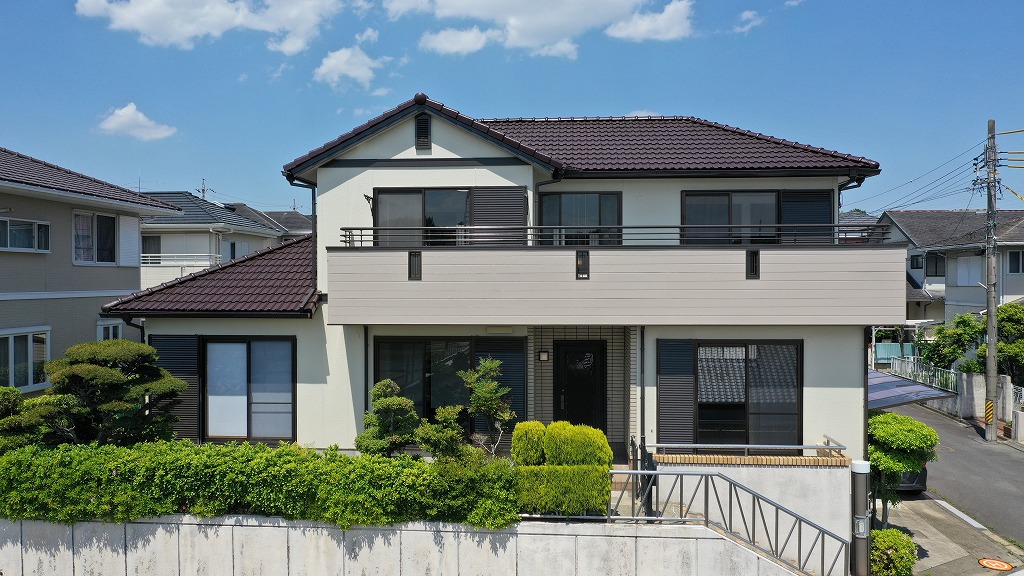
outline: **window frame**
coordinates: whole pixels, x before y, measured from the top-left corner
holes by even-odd
[[[947,265],[948,263],[945,255],[934,252],[928,252],[925,256],[925,277],[945,277],[947,274]],[[938,270],[941,264],[942,273],[939,275]],[[936,272],[935,274],[928,272],[932,270]]]
[[[909,266],[911,270],[923,270],[925,265],[925,254],[913,254],[909,256]]]
[[[372,215],[374,228],[388,228],[381,225],[379,210],[381,194],[405,194],[411,196],[418,195],[420,222],[415,228],[420,228],[419,233],[411,233],[407,236],[401,234],[396,240],[390,240],[384,237],[375,242],[386,242],[380,245],[403,247],[421,247],[459,245],[466,241],[459,239],[457,230],[461,227],[473,227],[474,216],[473,211],[473,197],[476,186],[429,186],[425,187],[393,187],[373,188],[373,206]],[[428,238],[426,221],[427,215],[427,192],[432,190],[443,191],[466,191],[466,223],[462,225],[437,227],[437,232],[443,233],[436,238]],[[443,231],[453,231],[449,238],[444,238]]]
[[[51,221],[22,218],[0,217],[0,222],[4,223],[6,227],[6,233],[4,238],[0,239],[3,243],[0,247],[0,251],[10,252],[33,253],[47,253],[51,252],[50,232],[51,228]],[[12,247],[10,238],[11,230],[10,221],[25,222],[32,223],[33,239],[33,247],[29,248],[19,247]],[[45,228],[46,248],[40,248],[41,229]]]
[[[600,223],[601,217],[601,196],[614,196],[615,200],[617,216],[616,221],[612,226],[621,227],[623,220],[623,191],[566,190],[564,191],[537,192],[536,203],[536,221],[538,226],[555,226],[561,228],[575,228],[570,224],[566,224],[562,217],[561,200],[558,204],[558,224],[546,225],[545,221],[544,200],[549,197],[559,197],[572,194],[579,195],[593,195],[598,196],[598,218],[599,222],[595,228],[599,231],[592,233],[598,237],[582,242],[567,241],[564,237],[565,229],[558,232],[543,232],[540,244],[575,245],[622,245],[622,230],[617,228],[609,232],[601,232],[602,228],[609,225]]]
[[[31,338],[37,334],[45,334],[45,348],[43,362],[48,362],[51,358],[52,329],[49,325],[0,329],[0,338],[7,338],[7,353],[9,361],[13,364],[14,354],[14,338],[20,336],[27,336],[29,340],[28,344],[29,364],[33,367],[31,374],[34,381],[34,365],[38,360],[33,357],[33,349]],[[0,386],[10,386],[24,393],[30,393],[45,389],[51,385],[45,371],[42,382],[33,382],[25,386],[19,387],[14,385],[15,371],[8,368],[7,382],[0,382]]]
[[[795,226],[796,224],[783,222],[783,196],[789,193],[829,193],[829,222],[821,222],[820,226],[833,226],[837,224],[835,210],[836,197],[834,189],[826,188],[766,188],[764,189],[728,189],[724,190],[706,189],[680,189],[680,225],[686,227],[686,199],[687,195],[700,196],[724,196],[728,198],[727,209],[729,224],[717,226],[742,226],[742,228],[728,228],[726,233],[728,240],[721,238],[702,238],[698,236],[687,237],[686,229],[681,230],[681,244],[709,244],[713,245],[750,244],[777,244],[781,241],[789,241],[794,232],[786,232],[786,226]],[[747,224],[734,222],[733,217],[734,204],[733,196],[739,194],[768,194],[774,194],[774,207],[775,223],[770,225]],[[771,233],[767,235],[755,236],[758,228],[771,228]],[[809,231],[804,229],[791,239],[800,242]],[[825,236],[832,236],[832,232],[825,230]]]
[[[120,231],[120,222],[117,214],[79,210],[73,210],[71,225],[71,244],[72,260],[74,265],[91,266],[117,266],[119,257]],[[113,252],[113,261],[98,261],[98,246],[97,217],[108,217],[114,219],[113,232],[114,239]],[[77,215],[87,215],[91,217],[91,250],[92,260],[78,260],[76,241],[75,222]]]
[[[218,442],[243,441],[258,442],[297,441],[297,415],[298,409],[297,386],[297,336],[258,335],[256,336],[202,336],[199,340],[199,352],[200,358],[199,369],[200,389],[199,398],[201,407],[200,412],[200,429],[202,442]],[[291,437],[264,437],[252,435],[252,373],[251,344],[256,341],[274,341],[289,342],[291,347]],[[209,374],[207,347],[208,343],[225,343],[246,344],[246,436],[213,436],[209,435],[210,408],[208,384]]]
[[[1007,253],[1006,274],[1024,274],[1024,251],[1020,250],[1009,250]],[[1017,271],[1013,271],[1013,263],[1016,262]]]
[[[124,339],[124,328],[125,324],[123,320],[117,319],[102,319],[97,322],[97,341],[101,341],[113,339]],[[106,338],[104,332],[109,331],[112,335],[115,330],[116,329],[117,335]]]

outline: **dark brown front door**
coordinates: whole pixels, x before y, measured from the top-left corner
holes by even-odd
[[[606,431],[606,342],[602,341],[554,341],[554,420],[567,420],[574,424],[584,424]]]

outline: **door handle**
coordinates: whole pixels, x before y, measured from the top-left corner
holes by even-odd
[[[563,410],[565,409],[565,396],[563,393],[560,397],[560,409]]]

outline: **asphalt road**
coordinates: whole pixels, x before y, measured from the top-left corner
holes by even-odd
[[[906,405],[892,409],[892,411],[911,416],[933,427],[939,433],[938,460],[928,464],[928,485],[930,490],[999,535],[1024,543],[1024,453],[1002,442],[985,442],[982,432],[961,422],[916,405]]]

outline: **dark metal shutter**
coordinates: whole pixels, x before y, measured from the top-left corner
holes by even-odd
[[[695,443],[695,434],[696,395],[695,390],[695,346],[692,340],[668,340],[658,339],[657,344],[657,443]]]
[[[512,227],[505,230],[479,230],[474,233],[473,244],[504,245],[526,245],[527,206],[526,191],[525,187],[510,187],[508,188],[473,188],[471,192],[472,226],[483,226]]]
[[[832,191],[780,191],[780,224],[822,224],[831,225],[833,221],[832,200]],[[830,227],[814,228],[787,228],[782,229],[784,239],[797,240],[818,241],[830,235]]]
[[[200,420],[199,365],[199,336],[171,336],[149,335],[149,344],[157,349],[158,359],[156,364],[187,383],[189,387],[178,397],[182,402],[171,411],[179,420],[174,425],[175,436],[180,439],[187,439],[199,442],[201,438],[200,433]]]
[[[478,364],[481,359],[489,357],[501,361],[501,376],[497,379],[501,385],[510,388],[507,398],[508,403],[516,415],[514,422],[526,420],[526,340],[521,338],[478,338],[475,343],[475,355],[474,362]],[[484,431],[481,427],[477,422],[477,431]]]

